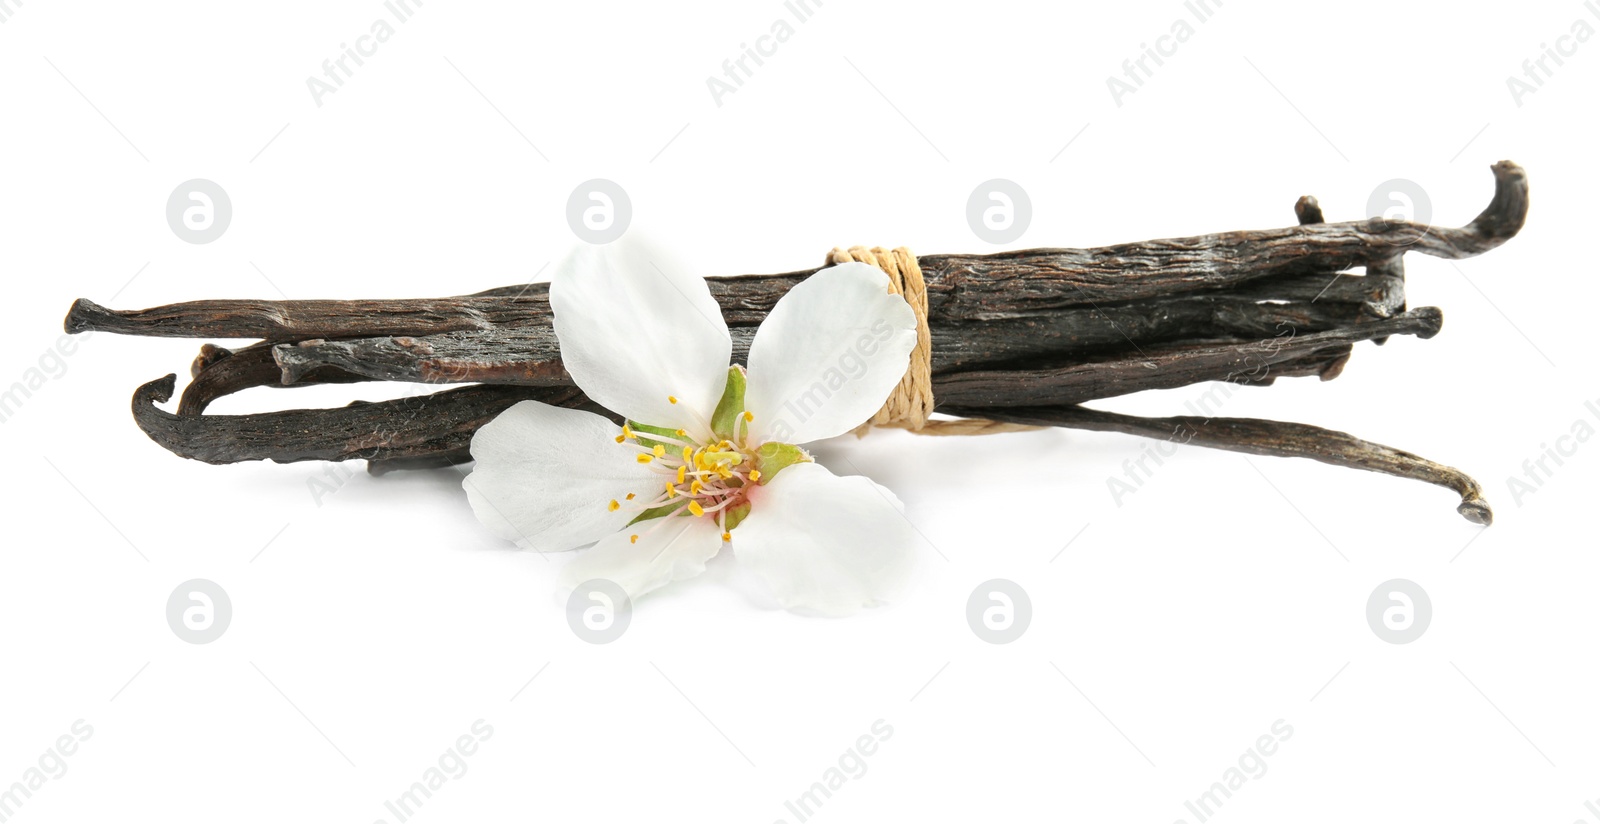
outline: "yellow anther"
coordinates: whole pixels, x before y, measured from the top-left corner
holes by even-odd
[[[630,536],[630,543],[637,543],[640,537],[637,533]]]
[[[668,399],[670,404],[676,404],[679,400],[674,396],[670,396],[669,394]]]
[[[622,427],[622,435],[624,439],[630,439],[636,436],[626,422]]]
[[[669,482],[665,484],[665,493],[669,499],[675,497],[678,493],[676,487],[671,483]]]
[[[642,453],[636,456],[637,462],[641,464],[648,464],[654,460],[654,455]]]
[[[691,483],[689,494],[692,495],[698,495],[703,488],[703,484],[698,478]]]
[[[685,463],[690,463],[693,459],[693,449],[689,446],[684,446],[682,450],[682,456]]]
[[[632,500],[636,497],[634,493],[628,493],[626,496],[625,500]]]
[[[664,457],[665,453],[665,446],[658,444],[654,446],[652,450],[656,458]]]
[[[705,514],[704,509],[699,503],[698,501],[691,501],[688,506],[688,510],[696,517],[702,516]]]
[[[722,540],[725,542],[731,542],[731,532],[724,532],[722,535]]]
[[[681,484],[685,481],[687,466],[680,466],[677,471],[676,482],[677,484]]]
[[[619,435],[615,437],[615,442],[619,444],[623,443],[626,439],[624,435]]]
[[[614,499],[609,502],[608,507],[608,511],[617,511],[620,507],[620,503]]]
[[[687,435],[686,430],[680,428],[680,429],[675,430],[675,434],[679,437],[686,437]]]
[[[725,465],[720,465],[716,468],[717,472],[721,478],[726,479],[731,478],[733,475],[732,471]]]
[[[747,422],[752,422],[754,416],[750,411],[746,410],[743,414],[743,419]]]
[[[749,478],[752,482],[759,481],[761,474],[759,470],[752,469],[749,473]]]

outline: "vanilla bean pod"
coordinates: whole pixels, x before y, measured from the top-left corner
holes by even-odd
[[[356,402],[340,408],[270,412],[241,415],[175,415],[154,405],[172,398],[177,376],[169,375],[141,386],[133,395],[132,412],[139,427],[157,443],[180,456],[217,464],[266,459],[281,463],[311,460],[339,461],[355,459],[374,461],[417,459],[437,460],[442,456],[465,453],[475,430],[521,399],[609,414],[573,387],[468,386],[430,394],[379,402]]]
[[[1465,473],[1401,450],[1355,438],[1349,434],[1298,423],[1242,418],[1211,418],[1192,416],[1146,418],[1073,406],[1002,409],[950,409],[950,413],[980,415],[999,421],[1041,426],[1053,426],[1120,433],[1264,456],[1306,458],[1337,466],[1361,469],[1446,487],[1461,496],[1457,511],[1472,523],[1489,525],[1493,515],[1479,484]]]
[[[1183,344],[1148,349],[1132,354],[1088,359],[1051,369],[965,371],[935,379],[934,389],[941,406],[995,407],[1073,404],[1153,389],[1169,389],[1209,380],[1235,381],[1252,376],[1269,377],[1276,365],[1336,352],[1340,368],[1351,343],[1398,334],[1430,338],[1439,331],[1443,317],[1436,307],[1422,307],[1392,318],[1357,324],[1334,330],[1262,339],[1251,343],[1226,342]]]
[[[927,287],[929,322],[986,320],[1020,316],[1067,307],[1162,298],[1185,292],[1223,289],[1275,274],[1327,272],[1391,260],[1410,250],[1456,260],[1489,251],[1516,234],[1526,217],[1527,189],[1525,171],[1505,160],[1492,167],[1497,185],[1489,206],[1465,228],[1437,227],[1381,218],[1339,223],[1311,223],[1279,229],[1230,232],[1085,249],[1038,249],[983,255],[930,255],[918,257]],[[434,299],[354,301],[310,300],[218,300],[189,302],[139,311],[114,311],[82,298],[71,307],[64,325],[68,333],[92,330],[135,335],[222,338],[257,338],[274,341],[434,334],[481,329],[550,315],[546,284],[529,284],[508,297],[502,288],[474,296]],[[707,279],[731,325],[756,323],[789,288],[816,271],[812,269],[780,275]]]
[[[933,375],[985,365],[1012,364],[1050,356],[1078,355],[1171,341],[1228,338],[1247,339],[1280,335],[1286,330],[1323,331],[1361,320],[1390,317],[1404,302],[1403,282],[1395,279],[1316,275],[1270,277],[1241,290],[1189,294],[1093,307],[1069,307],[1031,316],[976,322],[930,323]],[[330,367],[375,379],[430,383],[477,382],[558,385],[572,382],[560,364],[559,342],[547,322],[427,335],[303,341],[274,347],[285,383],[296,383],[312,370]],[[730,325],[734,360],[742,361],[756,330],[751,325]]]
[[[472,431],[521,399],[590,410],[616,420],[615,415],[593,404],[574,386],[540,387],[517,385],[474,385],[384,402],[357,402],[335,409],[294,410],[236,415],[171,414],[154,405],[171,399],[177,376],[170,375],[141,386],[134,394],[133,413],[138,426],[159,444],[182,457],[218,464],[252,460],[293,461],[366,459],[374,472],[404,466],[439,466],[471,460],[467,449]],[[1237,384],[1268,384],[1278,377],[1320,374],[1339,367],[1349,352],[1349,345],[1273,362],[1230,377]],[[968,402],[993,403],[997,388],[981,384],[969,389]],[[1008,373],[1013,381],[1028,381],[1033,374],[1025,370]]]
[[[178,415],[200,415],[217,398],[257,386],[282,386],[282,371],[275,361],[270,343],[260,343],[234,351],[206,343],[191,366],[192,379],[181,394]],[[330,365],[304,371],[295,385],[300,386],[330,383],[350,383],[371,380],[364,376],[343,371]]]

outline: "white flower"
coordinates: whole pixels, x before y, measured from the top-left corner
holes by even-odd
[[[730,364],[732,338],[703,279],[641,259],[623,259],[613,248],[587,250],[553,276],[550,298],[564,366],[588,397],[628,421],[621,428],[598,415],[525,400],[477,431],[470,447],[477,466],[463,484],[478,519],[502,536],[534,551],[563,551],[591,545],[563,571],[567,588],[597,577],[613,581],[633,597],[698,574],[724,545],[764,580],[784,607],[838,616],[881,602],[896,591],[908,569],[914,533],[893,494],[864,477],[835,477],[796,445],[845,434],[872,416],[904,375],[916,337],[914,314],[877,268],[853,262],[821,270],[790,290],[770,311],[749,348],[748,371]]]

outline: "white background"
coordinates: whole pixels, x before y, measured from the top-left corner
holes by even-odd
[[[1079,246],[1292,224],[1295,198],[1315,193],[1330,221],[1358,219],[1380,181],[1409,178],[1429,193],[1435,222],[1462,226],[1489,201],[1491,162],[1511,158],[1529,169],[1534,206],[1523,234],[1487,256],[1459,263],[1409,256],[1410,304],[1446,310],[1440,336],[1362,345],[1338,381],[1295,379],[1235,393],[1220,413],[1311,422],[1414,451],[1475,474],[1498,513],[1487,531],[1458,518],[1448,490],[1314,463],[1184,448],[1119,507],[1107,487],[1147,441],[1063,430],[965,441],[882,433],[822,447],[820,460],[894,488],[923,536],[915,581],[900,603],[840,621],[762,609],[731,582],[736,558],[638,603],[629,632],[605,647],[575,639],[552,595],[560,560],[515,551],[478,527],[452,470],[352,478],[318,500],[321,464],[209,466],[172,457],[137,431],[126,408],[135,385],[188,367],[200,341],[90,336],[4,423],[6,536],[0,563],[0,788],[19,779],[80,718],[94,731],[13,820],[397,820],[386,807],[481,717],[494,733],[414,820],[799,820],[788,807],[880,718],[894,733],[815,814],[815,821],[1023,819],[1198,821],[1187,807],[1280,718],[1294,733],[1214,816],[1223,821],[1597,821],[1583,802],[1598,798],[1593,505],[1600,443],[1584,442],[1537,492],[1515,501],[1506,484],[1596,404],[1593,118],[1600,40],[1585,42],[1519,107],[1505,81],[1592,12],[1578,2],[1282,4],[1229,0],[1136,92],[1116,105],[1105,81],[1187,12],[1180,3],[934,5],[830,0],[718,107],[705,81],[787,12],[780,2],[517,5],[429,2],[319,107],[305,81],[388,11],[379,3],[10,3],[0,30],[0,269],[4,274],[3,386],[39,368],[74,297],[127,309],[211,297],[397,297],[457,294],[531,279],[573,243],[564,202],[579,181],[609,177],[631,194],[634,224],[707,276],[813,267],[834,244],[907,245],[921,253],[994,251],[967,227],[964,203],[979,181],[1008,177],[1031,193],[1033,224],[1012,247]],[[233,625],[211,645],[184,644],[163,617],[168,593],[190,578],[211,578],[232,596]],[[167,195],[189,178],[213,179],[232,196],[233,225],[209,246],[181,242],[164,220]],[[1034,623],[1015,644],[988,645],[967,628],[966,598],[990,578],[1013,579],[1032,596]],[[1385,644],[1363,616],[1372,589],[1390,578],[1414,579],[1432,596],[1433,624],[1414,644]],[[249,391],[212,407],[230,413],[398,396],[404,386]],[[1097,403],[1137,414],[1180,414],[1205,386]]]

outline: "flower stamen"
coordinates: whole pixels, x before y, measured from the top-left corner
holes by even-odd
[[[733,432],[720,437],[690,405],[683,408],[698,422],[694,435],[686,427],[670,430],[641,426],[640,432],[628,425],[624,431],[633,441],[639,463],[649,465],[661,485],[651,500],[634,501],[629,508],[639,518],[658,521],[638,534],[643,538],[676,516],[713,518],[724,541],[731,541],[728,512],[748,506],[748,493],[763,476],[756,468],[756,455],[748,440],[755,413],[742,409],[734,419]],[[669,401],[677,403],[677,396],[669,396]]]

